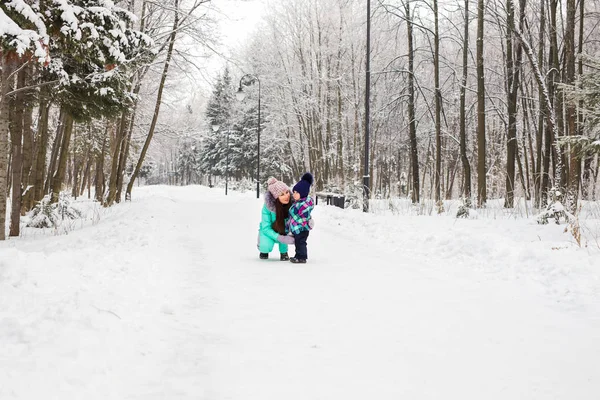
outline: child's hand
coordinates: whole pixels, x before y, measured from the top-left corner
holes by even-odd
[[[308,222],[308,225],[310,229],[313,229],[315,224],[314,221],[315,220],[311,217]]]

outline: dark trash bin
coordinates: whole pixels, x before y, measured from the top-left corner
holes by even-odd
[[[345,196],[341,194],[334,193],[328,192],[317,192],[315,198],[316,196],[316,206],[319,202],[319,198],[326,201],[326,205],[333,205],[340,208],[344,209],[345,205]]]

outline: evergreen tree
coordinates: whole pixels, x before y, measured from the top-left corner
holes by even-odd
[[[590,67],[591,72],[582,74],[576,81],[574,85],[564,85],[564,89],[569,103],[580,106],[583,117],[584,134],[580,135],[562,136],[559,140],[562,145],[570,145],[572,150],[580,157],[585,157],[591,154],[600,153],[600,79],[597,70],[600,69],[600,60],[587,57],[584,58],[586,66]]]
[[[234,127],[232,136],[230,140],[231,151],[230,158],[231,167],[234,175],[238,178],[253,178],[255,174],[256,168],[257,134],[257,108],[254,106],[242,113],[240,111],[240,118]]]
[[[68,27],[68,34],[57,36],[50,43],[51,62],[45,76],[47,81],[59,80],[59,86],[55,92],[61,105],[70,113],[75,120],[87,120],[103,116],[113,116],[132,104],[132,98],[128,70],[133,69],[141,62],[151,57],[150,48],[152,41],[149,37],[139,31],[128,28],[135,17],[130,13],[112,3],[101,0],[79,0],[74,2],[76,19]],[[47,11],[51,21],[58,19],[58,14],[62,12],[61,8],[53,7]]]
[[[179,147],[177,161],[177,171],[181,179],[181,184],[184,185],[199,183],[201,168],[200,147],[196,139],[190,136],[186,136],[181,140]]]
[[[208,128],[207,133],[204,137],[202,148],[201,166],[201,170],[210,175],[216,174],[221,175],[225,175],[226,159],[226,136],[228,131],[231,132],[233,123],[232,118],[233,97],[234,91],[231,82],[231,77],[228,68],[225,68],[222,76],[218,76],[212,93],[207,106],[206,115],[206,121]],[[215,132],[212,128],[213,125],[218,125],[219,129]],[[230,159],[230,173],[232,171]]]

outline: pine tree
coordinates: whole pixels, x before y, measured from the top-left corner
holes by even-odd
[[[206,115],[206,122],[208,129],[203,141],[201,161],[201,170],[211,176],[215,174],[224,176],[226,167],[226,135],[233,130],[232,112],[234,91],[231,82],[231,77],[228,68],[225,68],[223,75],[218,76],[212,93],[207,106]],[[230,158],[229,170],[231,175],[232,168],[231,159]],[[218,126],[218,130],[214,131],[211,126]]]

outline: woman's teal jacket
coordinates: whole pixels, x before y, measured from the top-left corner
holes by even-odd
[[[275,199],[271,193],[268,191],[264,194],[265,202],[262,209],[261,220],[259,227],[259,233],[258,244],[259,250],[266,252],[270,248],[271,250],[274,243],[279,243],[278,240],[279,233],[273,230],[272,226],[276,219],[275,204]],[[284,225],[287,227],[287,217]]]

